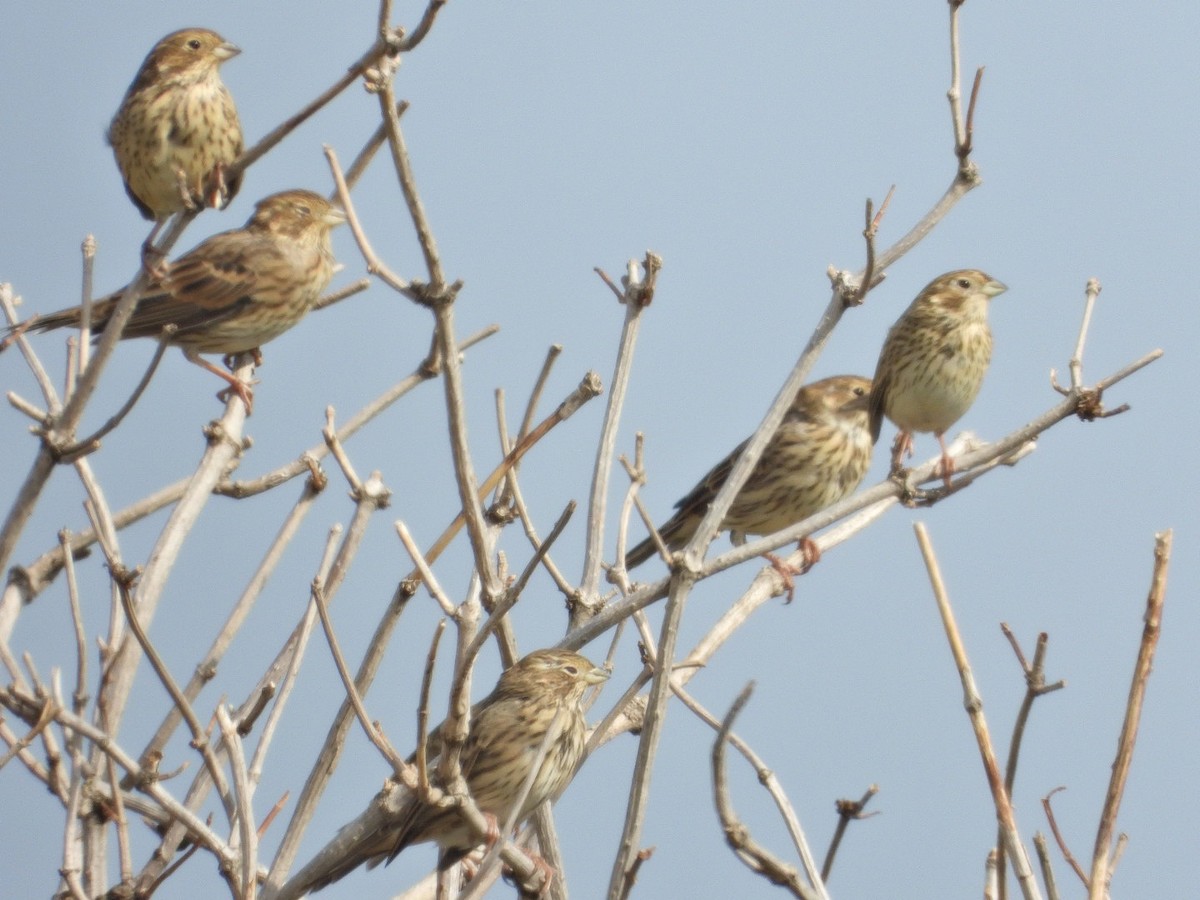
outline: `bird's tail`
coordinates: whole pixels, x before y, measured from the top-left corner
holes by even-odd
[[[77,306],[42,315],[38,315],[24,323],[8,327],[5,331],[5,336],[24,331],[44,332],[60,328],[78,328],[82,321],[82,308]],[[91,307],[90,327],[94,337],[98,337],[107,325],[116,304],[116,297],[94,301]]]
[[[700,520],[690,512],[679,511],[659,529],[659,533],[669,550],[678,550],[686,544],[694,534]],[[625,568],[630,570],[642,564],[658,552],[652,537],[648,537],[627,552],[625,559]]]

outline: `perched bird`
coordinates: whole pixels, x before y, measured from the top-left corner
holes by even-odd
[[[863,377],[842,375],[815,382],[800,388],[781,424],[722,521],[721,530],[729,530],[735,545],[743,542],[746,534],[768,534],[792,525],[847,496],[858,486],[869,467],[874,443],[868,428],[867,406],[872,383]],[[668,548],[675,551],[688,543],[745,447],[745,441],[712,469],[676,506],[678,510],[658,531]],[[638,566],[656,553],[653,539],[647,538],[626,554],[626,568]],[[819,559],[819,549],[807,537],[801,543],[805,556],[804,572]],[[767,556],[790,585],[790,574],[776,558]]]
[[[893,448],[892,471],[898,471],[903,454],[912,454],[912,432],[934,432],[942,449],[940,474],[948,487],[955,467],[944,442],[944,433],[968,410],[978,393],[991,359],[992,338],[987,319],[990,300],[1007,289],[1005,285],[977,269],[951,271],[930,282],[888,332],[876,369],[870,401],[870,424],[872,437],[877,441],[885,415],[901,429]]]
[[[252,391],[228,373],[199,357],[199,353],[235,354],[256,349],[299,323],[328,285],[336,268],[329,239],[331,229],[345,220],[344,213],[320,195],[306,190],[291,190],[269,196],[258,203],[255,212],[243,228],[215,234],[168,266],[161,277],[151,277],[122,333],[122,338],[160,337],[168,324],[176,327],[167,342],[182,348],[187,359],[224,379],[251,410]],[[80,325],[82,309],[77,306],[39,317],[17,328],[40,331]],[[106,326],[123,291],[92,303],[92,326],[97,336]]]
[[[545,746],[545,753],[528,794],[513,818],[519,823],[539,805],[564,790],[582,761],[585,746],[586,718],[580,701],[587,687],[606,680],[609,673],[575,652],[546,648],[528,654],[503,673],[492,693],[472,707],[468,737],[460,759],[462,771],[478,809],[502,824],[509,819],[538,754]],[[404,787],[390,781],[361,816],[342,828],[336,838],[282,888],[278,900],[301,897],[334,882],[364,863],[370,868],[391,860],[411,844],[434,840],[441,849],[439,868],[448,868],[481,843],[464,825],[456,809],[440,809],[426,804]],[[426,745],[431,768],[441,748],[440,727],[432,732]]]
[[[146,241],[147,248],[164,221],[174,213],[207,205],[224,207],[240,188],[241,174],[226,178],[226,170],[243,151],[243,136],[236,107],[218,72],[221,64],[242,51],[211,30],[190,27],[163,37],[145,58],[110,125],[107,136],[130,198],[145,218],[155,220],[155,227]]]

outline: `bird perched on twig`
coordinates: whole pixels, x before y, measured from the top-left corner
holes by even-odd
[[[976,398],[990,362],[993,342],[987,319],[990,300],[1006,290],[1006,286],[978,269],[952,271],[936,278],[926,286],[888,332],[877,366],[870,401],[871,433],[877,441],[885,414],[900,430],[893,448],[892,472],[898,471],[904,453],[912,454],[912,432],[934,432],[942,449],[940,473],[948,488],[955,466],[946,448],[944,433],[967,411]]]
[[[772,533],[800,521],[847,496],[858,486],[869,467],[874,444],[868,426],[867,406],[872,382],[862,377],[845,375],[824,379],[800,388],[781,424],[739,492],[721,524],[721,530],[729,530],[734,543],[741,544],[747,534],[761,535]],[[676,506],[677,511],[658,531],[669,549],[678,550],[689,542],[745,447],[745,441],[712,469]],[[626,568],[638,566],[655,553],[655,544],[649,537],[626,554]],[[821,555],[815,544],[806,537],[802,542],[806,571]],[[791,574],[774,556],[767,556],[789,584]]]
[[[549,649],[532,652],[504,672],[492,693],[472,707],[468,737],[461,758],[461,770],[477,808],[500,823],[525,819],[545,800],[556,798],[566,787],[584,757],[586,721],[581,699],[587,688],[608,678],[608,673],[579,654],[567,650]],[[281,889],[278,900],[290,900],[327,886],[364,863],[370,868],[390,861],[411,844],[434,840],[441,849],[439,868],[448,868],[481,843],[467,827],[456,809],[431,806],[402,786],[389,782],[363,814],[340,830],[337,837]],[[440,728],[428,735],[427,752],[430,761],[441,751]],[[534,774],[525,800],[516,808],[524,783]],[[532,767],[544,746],[544,757],[535,775]]]
[[[167,343],[181,347],[187,359],[224,379],[251,410],[253,392],[234,377],[198,356],[202,353],[234,354],[257,349],[300,322],[328,285],[336,268],[329,239],[331,229],[345,220],[345,214],[320,195],[306,190],[289,190],[262,199],[243,228],[215,234],[165,268],[163,276],[151,278],[121,336],[160,338],[166,325],[176,326]],[[40,331],[80,325],[82,308],[77,306],[39,317],[17,328]],[[97,336],[105,328],[123,291],[94,302],[91,308],[92,326]]]
[[[243,136],[236,106],[219,73],[220,65],[242,51],[212,30],[191,27],[168,35],[161,39],[144,59],[106,133],[129,196],[144,217],[156,223],[144,246],[148,249],[162,224],[171,214],[204,206],[223,207],[236,195],[241,183],[241,173],[226,177],[226,171],[243,151]]]

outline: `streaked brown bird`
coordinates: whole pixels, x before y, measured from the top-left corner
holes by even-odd
[[[131,199],[146,219],[164,219],[175,212],[203,205],[224,205],[235,196],[241,181],[224,182],[224,171],[243,150],[242,132],[236,107],[218,72],[221,64],[241,52],[239,48],[209,29],[191,28],[174,32],[161,39],[145,58],[110,125],[107,136]]]
[[[251,410],[253,392],[233,376],[198,356],[202,353],[234,354],[257,349],[300,322],[328,285],[336,268],[330,243],[330,229],[346,220],[343,212],[321,196],[308,190],[289,190],[262,199],[245,227],[214,235],[168,266],[162,276],[151,278],[121,336],[160,338],[166,325],[176,326],[167,342],[181,347],[188,360],[223,378]],[[82,309],[77,306],[39,317],[20,327],[40,331],[80,325]],[[97,336],[106,326],[123,290],[92,304],[92,326]]]
[[[801,387],[780,425],[723,520],[720,530],[729,530],[734,544],[741,544],[747,534],[762,535],[778,531],[804,519],[850,494],[858,485],[868,470],[874,444],[868,426],[867,406],[872,383],[863,377],[840,375]],[[669,549],[678,550],[689,542],[745,447],[745,441],[712,469],[676,506],[677,511],[658,531]],[[648,560],[657,550],[649,537],[627,553],[625,563],[630,569]],[[806,570],[819,559],[819,550],[809,538],[802,539]],[[774,556],[767,556],[790,585],[790,574]]]
[[[940,473],[948,488],[955,465],[947,450],[943,435],[973,404],[990,363],[993,342],[987,319],[990,300],[1007,289],[1005,285],[976,268],[947,272],[929,283],[890,329],[877,364],[870,401],[871,436],[877,441],[885,414],[900,430],[893,448],[892,472],[898,471],[903,456],[912,452],[912,432],[934,432],[942,449]]]
[[[608,673],[575,652],[546,648],[528,654],[503,673],[491,694],[473,706],[468,736],[461,758],[461,769],[477,807],[502,825],[509,819],[539,753],[546,749],[528,794],[513,818],[519,822],[531,814],[543,801],[556,798],[567,786],[584,756],[586,719],[580,700],[588,687],[608,679]],[[411,844],[435,840],[441,850],[439,869],[452,866],[480,843],[466,827],[455,809],[439,809],[426,804],[401,785],[389,782],[363,814],[340,830],[337,837],[282,888],[277,900],[288,900],[325,887],[364,863],[370,868],[390,861]],[[430,733],[427,749],[430,764],[441,749],[440,728]]]
[[[218,72],[221,64],[242,51],[212,30],[191,27],[168,35],[160,40],[143,61],[106,133],[129,196],[145,218],[155,220],[155,227],[146,243],[147,248],[163,223],[171,214],[208,205],[222,208],[238,193],[242,175],[226,176],[226,170],[243,151],[243,135],[236,107]]]

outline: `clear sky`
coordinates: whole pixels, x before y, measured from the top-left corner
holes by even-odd
[[[963,11],[963,70],[987,67],[976,119],[976,155],[984,182],[842,322],[813,374],[871,373],[886,330],[925,282],[951,268],[980,267],[1010,286],[993,305],[994,361],[978,401],[959,426],[995,440],[1056,403],[1047,373],[1066,374],[1089,277],[1103,283],[1083,364],[1090,382],[1161,346],[1166,355],[1103,398],[1131,412],[1096,424],[1067,420],[1042,437],[1035,454],[929,511],[894,511],[801,579],[794,604],[769,603],[691,684],[702,703],[722,712],[750,678],[759,688],[737,727],[785,785],[819,855],[834,829],[833,802],[879,784],[875,818],[852,826],[829,885],[833,897],[978,897],[995,816],[910,525],[926,522],[941,560],[991,725],[1002,753],[1025,685],[998,623],[1009,622],[1027,651],[1048,631],[1047,675],[1069,687],[1038,702],[1027,731],[1014,801],[1024,838],[1047,828],[1039,798],[1062,784],[1054,809],[1073,853],[1089,860],[1139,636],[1156,530],[1176,529],[1164,629],[1119,826],[1131,839],[1113,883],[1113,896],[1188,897],[1200,827],[1197,498],[1191,358],[1200,342],[1192,262],[1197,242],[1197,5],[1177,0],[1152,4],[970,0]],[[473,451],[485,471],[497,457],[492,391],[503,386],[515,424],[549,344],[565,346],[544,400],[547,409],[593,368],[609,383],[623,312],[596,276],[652,249],[665,259],[656,299],[644,319],[620,447],[646,432],[647,505],[661,520],[702,473],[755,428],[829,300],[826,267],[861,268],[863,200],[897,189],[878,241],[886,246],[923,214],[953,179],[946,3],[916,3],[486,3],[454,0],[396,78],[415,175],[450,277],[465,280],[456,315],[462,336],[495,321],[503,330],[466,358]],[[97,237],[96,291],[114,290],[133,276],[146,226],[126,198],[102,133],[143,56],[162,34],[191,24],[214,28],[245,51],[223,68],[251,142],[327,87],[372,41],[374,3],[32,4],[1,0],[0,113],[6,148],[0,180],[0,272],[34,313],[78,302],[81,239]],[[319,442],[327,404],[344,419],[415,367],[430,343],[430,315],[379,286],[313,318],[266,348],[241,476],[258,476]],[[379,469],[395,497],[375,519],[334,612],[353,659],[408,564],[390,523],[400,517],[426,547],[456,511],[440,384],[421,387],[347,444],[359,472]],[[677,704],[671,707],[643,842],[659,849],[642,868],[635,898],[779,896],[726,850],[710,801],[709,730]],[[152,633],[179,678],[189,674],[299,491],[296,482],[251,502],[214,499],[173,576]],[[190,473],[203,448],[200,427],[219,414],[215,380],[171,351],[139,406],[92,460],[113,507]],[[349,161],[378,122],[376,101],[355,85],[253,168],[229,211],[204,213],[178,247],[244,222],[257,198],[283,188],[331,189],[322,143]],[[334,475],[200,708],[206,718],[221,693],[239,701],[302,611],[327,528],[350,517],[344,482]],[[625,736],[592,758],[558,806],[572,897],[602,896],[620,830],[636,740]],[[0,882],[7,897],[52,893],[61,852],[61,808],[13,762],[0,772]],[[261,815],[288,789],[294,799],[341,695],[326,648],[315,642],[255,805]],[[522,487],[544,534],[569,498],[586,501],[603,400],[596,400],[539,446],[522,466]],[[417,679],[437,610],[424,594],[406,615],[369,706],[399,746],[412,744]],[[354,195],[376,249],[405,277],[423,277],[421,258],[386,155],[381,155]],[[357,731],[305,844],[311,853],[362,808],[387,768]],[[23,612],[12,647],[74,679],[61,582]],[[57,472],[14,558],[25,563],[50,546],[59,527],[85,528],[77,479]],[[523,651],[558,641],[565,625],[561,595],[539,574],[515,613]],[[697,587],[682,627],[681,648],[690,647],[759,571],[752,563]],[[356,874],[321,897],[389,897],[433,865],[433,849],[410,849],[390,869]],[[0,508],[6,509],[36,450],[23,416],[0,405]],[[154,349],[144,340],[120,347],[87,419],[98,426],[128,394]],[[759,840],[786,854],[785,835],[751,773],[735,764],[734,799]],[[135,751],[158,722],[166,698],[145,672],[122,738]],[[212,897],[213,861],[201,854],[171,883],[171,897]],[[103,627],[109,603],[98,556],[81,563],[90,623]],[[469,561],[463,538],[437,568],[452,597],[465,595]],[[571,579],[582,568],[583,516],[577,513],[554,556]],[[16,352],[0,356],[0,387],[35,399],[37,390]],[[145,559],[163,516],[121,535],[127,562]],[[343,285],[366,271],[346,229],[334,236]],[[637,652],[627,633],[604,710],[638,669]],[[52,372],[61,373],[62,339],[36,339]],[[502,540],[515,569],[529,557],[516,528]],[[1082,896],[1071,873],[1054,854],[1063,896]],[[398,2],[398,22],[415,25],[423,5]],[[179,740],[163,769],[196,760]],[[481,696],[497,670],[489,655],[475,685]],[[866,484],[886,475],[881,448]],[[607,641],[583,650],[599,661]]]

